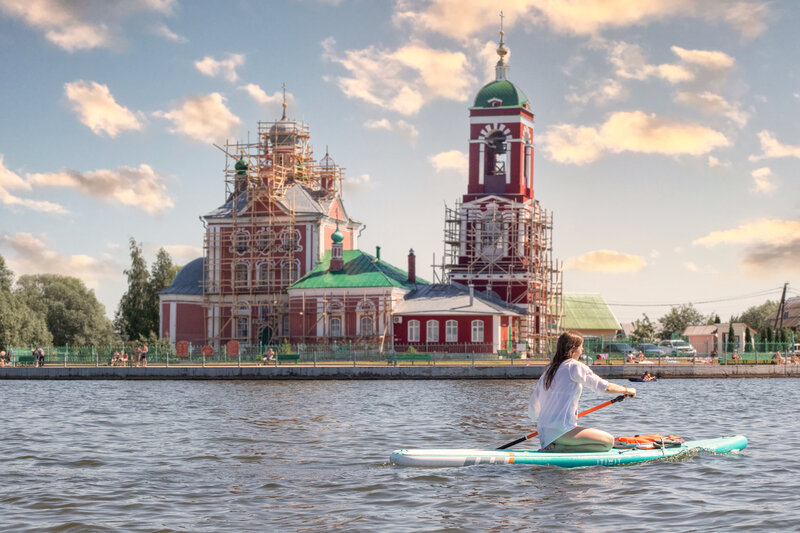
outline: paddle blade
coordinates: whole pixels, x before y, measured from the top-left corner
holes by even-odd
[[[508,443],[496,449],[501,450],[506,449],[517,444],[527,440],[528,436],[524,436],[514,441]]]

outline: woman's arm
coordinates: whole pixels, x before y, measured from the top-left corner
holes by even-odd
[[[632,398],[636,396],[636,389],[632,387],[626,387],[609,382],[608,386],[605,391],[606,393],[613,394],[624,394]]]

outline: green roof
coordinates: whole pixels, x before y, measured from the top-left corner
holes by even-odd
[[[621,326],[600,294],[563,294],[563,317],[561,326],[565,330],[620,330]]]
[[[343,251],[344,268],[340,271],[330,272],[331,251],[327,249],[318,266],[287,288],[290,289],[344,288],[355,287],[394,287],[412,289],[416,286],[408,281],[408,273],[359,250],[347,250]],[[417,278],[416,284],[428,284],[428,282]]]
[[[524,106],[528,103],[528,99],[521,89],[520,89],[511,82],[507,80],[496,80],[485,85],[478,93],[474,101],[473,107],[489,108],[494,106],[490,105],[489,101],[495,98],[501,100],[501,104],[493,107],[505,107]]]

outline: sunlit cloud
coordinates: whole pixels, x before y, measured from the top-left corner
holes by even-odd
[[[538,24],[556,33],[579,35],[596,35],[604,30],[634,26],[642,26],[672,17],[694,17],[714,21],[725,21],[747,37],[755,37],[766,29],[766,21],[769,11],[765,2],[755,1],[741,1],[733,3],[723,0],[641,0],[633,2],[629,0],[588,0],[564,1],[542,0],[518,0],[504,2],[501,7],[507,17],[506,26]],[[440,33],[456,39],[461,39],[497,26],[497,18],[486,16],[486,3],[479,0],[435,0],[425,3],[410,1],[399,2],[394,18],[398,24],[409,24],[418,31],[431,31]]]
[[[389,131],[395,133],[405,140],[409,145],[414,146],[416,143],[419,133],[415,126],[403,120],[395,120],[391,121],[385,118],[378,120],[372,120],[364,122],[364,127],[368,129],[376,129]]]
[[[136,168],[122,166],[114,170],[100,170],[85,172],[66,170],[55,173],[44,173],[27,175],[29,183],[38,187],[61,187],[72,188],[83,194],[99,199],[103,202],[131,206],[152,215],[159,215],[174,205],[163,182],[164,178],[154,172],[149,165],[143,164]]]
[[[610,78],[606,78],[598,81],[590,82],[585,90],[580,93],[576,90],[570,93],[566,96],[566,100],[571,103],[585,105],[589,103],[599,106],[604,105],[612,101],[623,100],[627,95],[627,91],[623,85],[618,80]]]
[[[729,119],[740,128],[744,127],[749,119],[749,113],[742,111],[738,105],[733,105],[717,94],[708,91],[697,93],[686,91],[680,91],[675,96],[675,101],[707,113],[722,115]]]
[[[753,190],[758,193],[765,194],[771,194],[777,187],[774,177],[770,168],[767,167],[763,167],[758,169],[753,170],[751,174],[754,180]]]
[[[708,167],[713,168],[717,167],[721,165],[720,161],[718,158],[713,156],[709,156],[708,159]]]
[[[176,43],[183,44],[188,42],[187,38],[176,33],[171,30],[166,24],[162,23],[158,23],[150,27],[151,34],[152,33],[155,35]]]
[[[181,106],[168,112],[158,111],[154,115],[171,121],[173,125],[170,132],[181,134],[202,142],[212,142],[234,136],[241,122],[237,116],[233,115],[225,104],[225,98],[217,92],[206,95],[188,97]]]
[[[322,42],[324,57],[346,69],[350,75],[335,78],[337,85],[348,98],[358,99],[382,108],[406,115],[414,115],[426,104],[436,99],[443,99],[463,102],[469,98],[475,80],[469,69],[467,58],[463,53],[429,48],[419,44],[409,44],[392,51],[379,49],[373,46],[360,50],[349,50],[340,55],[334,48],[335,42],[331,37]]]
[[[759,155],[753,155],[749,156],[749,160],[753,162],[768,158],[772,158],[791,157],[800,158],[800,145],[785,145],[776,140],[771,132],[764,130],[758,133],[761,147],[763,153]]]
[[[230,82],[237,82],[238,76],[236,69],[245,63],[245,54],[237,54],[229,53],[226,59],[217,60],[212,57],[207,56],[202,59],[195,62],[195,66],[202,74],[212,77],[220,77]]]
[[[7,260],[9,267],[18,275],[48,273],[76,277],[82,280],[90,288],[97,288],[98,281],[123,278],[122,268],[106,255],[99,259],[84,254],[64,255],[48,248],[47,244],[43,238],[29,233],[17,233],[0,236],[0,246],[10,251]]]
[[[373,189],[374,185],[369,174],[362,174],[356,177],[351,176],[345,177],[342,181],[342,186],[344,190],[352,194],[360,194]]]
[[[715,148],[729,145],[729,141],[722,133],[698,124],[678,121],[638,111],[632,112],[619,112],[612,114],[606,122],[598,127],[558,124],[549,128],[543,136],[544,150],[553,160],[563,163],[582,164],[590,163],[609,153],[631,152],[670,155],[703,155]]]
[[[9,191],[31,191],[33,186],[17,174],[6,167],[4,163],[4,156],[0,153],[0,203],[11,208],[20,208],[41,213],[56,214],[67,214],[68,212],[64,207],[56,203],[45,201],[39,201],[20,197]]]
[[[710,274],[717,274],[718,270],[711,266],[712,265],[698,266],[692,262],[684,262],[684,268],[692,272]]]
[[[0,12],[21,21],[29,27],[42,32],[47,40],[68,52],[72,52],[112,46],[119,33],[119,29],[112,27],[130,15],[139,11],[169,14],[176,3],[172,0],[127,0],[123,2],[77,2],[71,0],[0,0]]]
[[[566,260],[564,266],[565,270],[607,273],[629,273],[636,272],[647,266],[647,262],[643,257],[636,255],[623,253],[611,250],[595,250],[578,257],[572,257]]]
[[[800,272],[800,220],[787,220],[762,218],[742,223],[734,229],[719,231],[715,231],[693,241],[693,245],[699,245],[711,248],[719,244],[740,245],[746,246],[740,261],[742,266],[747,270],[757,272],[769,271],[774,272],[779,270],[783,271]]]
[[[450,150],[430,156],[429,160],[437,173],[448,171],[455,171],[458,175],[466,176],[468,172],[468,155],[462,151],[456,150]]]
[[[649,64],[640,45],[619,41],[607,42],[601,39],[595,41],[595,46],[606,47],[609,61],[614,67],[616,75],[622,78],[642,81],[651,78],[659,78],[673,84],[695,80],[699,73],[706,75],[724,76],[735,65],[735,60],[730,56],[720,51],[700,50],[689,50],[676,46],[670,48],[680,59],[679,63],[668,63],[657,65]]]
[[[143,125],[137,116],[126,107],[119,105],[111,94],[108,87],[93,81],[78,80],[64,85],[66,97],[79,117],[81,122],[92,130],[97,135],[106,134],[113,138],[123,131],[132,130],[141,130]]]
[[[160,248],[162,248],[169,254],[172,259],[174,264],[179,265],[183,265],[195,259],[203,256],[203,251],[202,247],[182,244],[164,245],[151,244],[144,247],[149,255],[155,256]]]

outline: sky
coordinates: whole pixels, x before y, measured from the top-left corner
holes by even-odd
[[[17,275],[50,272],[83,278],[112,316],[126,285],[130,237],[141,243],[149,262],[163,246],[179,265],[202,255],[203,226],[198,218],[223,203],[225,155],[212,145],[255,136],[258,121],[280,119],[283,83],[286,87],[289,117],[309,123],[316,158],[328,153],[345,170],[344,201],[349,214],[366,225],[359,244],[369,254],[380,244],[383,258],[404,269],[409,248],[416,251],[419,275],[432,279],[431,263],[441,260],[444,211],[467,191],[468,110],[479,88],[493,79],[501,9],[512,81],[527,94],[536,117],[534,195],[554,216],[554,256],[563,263],[564,292],[602,294],[620,321],[663,317],[672,305],[691,303],[704,314],[717,313],[724,320],[768,299],[777,300],[786,281],[790,297],[800,294],[800,50],[797,44],[800,4],[794,1],[726,0],[509,0],[491,4],[470,0],[343,0],[229,1],[129,0],[111,3],[98,0],[0,0],[0,252]]]

